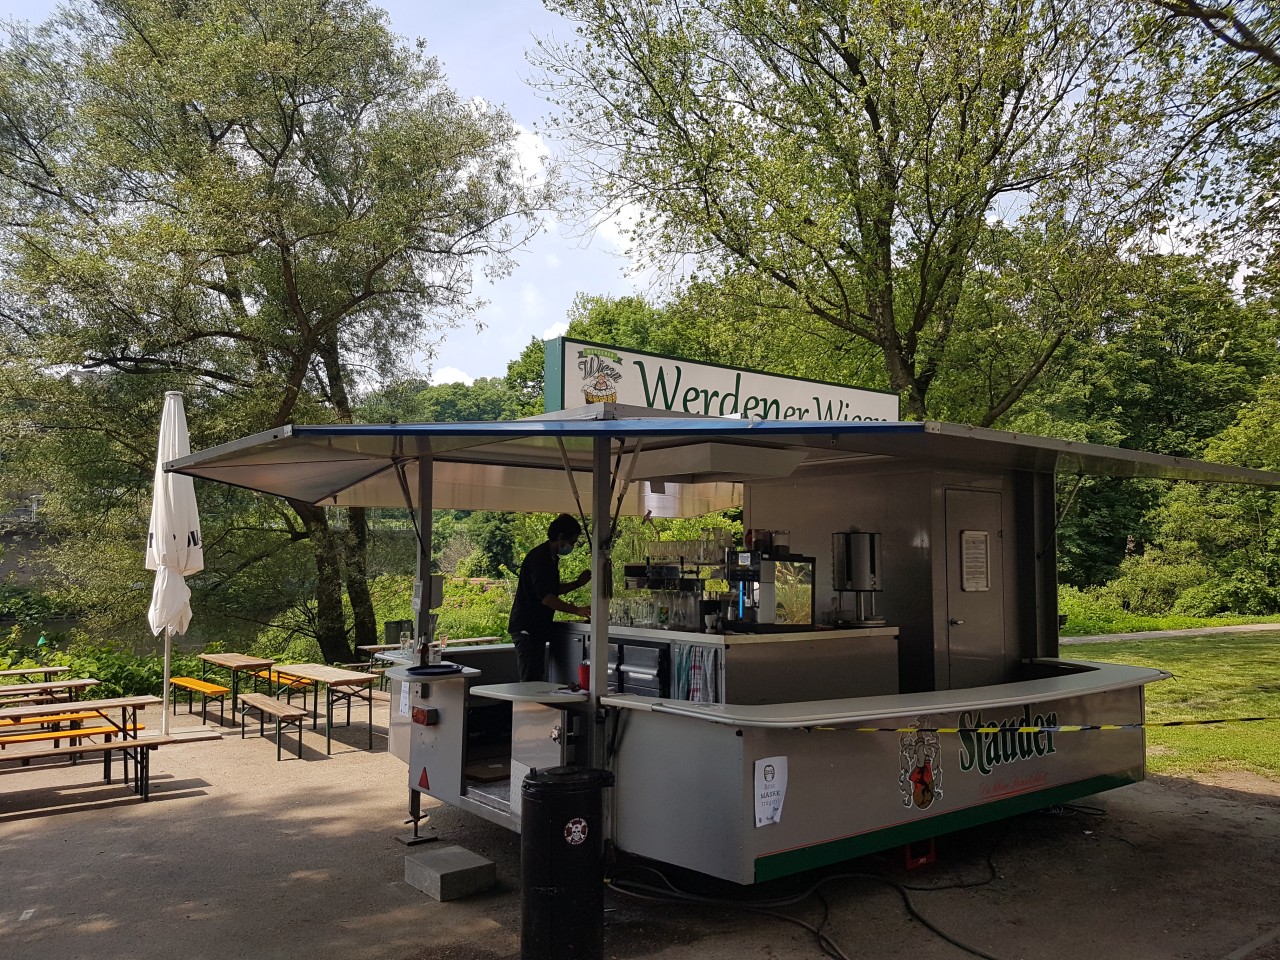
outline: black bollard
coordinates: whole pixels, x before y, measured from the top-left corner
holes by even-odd
[[[575,767],[557,767],[530,773],[521,786],[521,839],[522,921],[521,960],[603,960],[604,828],[603,789],[613,784],[613,774],[604,770]]]

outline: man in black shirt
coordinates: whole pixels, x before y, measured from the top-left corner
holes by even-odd
[[[561,582],[559,578],[559,557],[570,553],[581,535],[581,525],[572,515],[560,514],[548,526],[547,540],[530,550],[521,564],[515,598],[509,620],[509,630],[515,642],[520,681],[545,680],[546,644],[549,640],[555,610],[588,618],[592,612],[590,606],[575,606],[559,598],[590,581],[590,570],[583,570],[573,582]]]

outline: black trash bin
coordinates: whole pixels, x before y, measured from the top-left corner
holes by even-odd
[[[612,772],[584,767],[557,767],[531,772],[521,786],[521,823],[522,937],[521,960],[601,960],[603,953],[604,834],[603,790],[614,783]]]

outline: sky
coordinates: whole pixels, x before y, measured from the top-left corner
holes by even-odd
[[[476,293],[488,303],[470,321],[444,335],[432,358],[418,357],[419,373],[439,383],[502,375],[533,337],[546,338],[563,333],[567,311],[577,293],[620,295],[635,292],[616,225],[607,221],[587,236],[578,224],[548,221],[546,230],[516,254],[516,267],[510,276],[493,283],[477,276]],[[392,29],[406,39],[425,38],[428,53],[440,59],[448,84],[464,98],[478,97],[506,108],[521,131],[522,149],[534,153],[544,149],[554,157],[558,148],[536,133],[551,108],[524,81],[532,72],[524,55],[535,37],[571,37],[567,23],[546,11],[539,0],[384,0],[377,4],[389,13]],[[0,0],[0,18],[41,22],[56,5],[52,0]]]

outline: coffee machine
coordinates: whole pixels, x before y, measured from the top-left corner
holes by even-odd
[[[832,612],[832,622],[837,625],[852,626],[879,626],[886,622],[880,611],[879,597],[883,591],[881,537],[879,533],[851,531],[833,533],[832,554],[833,588],[841,597],[840,608]],[[852,594],[852,606],[846,608],[844,598],[845,593]]]
[[[726,577],[730,587],[726,618],[729,624],[750,624],[778,629],[810,627],[813,623],[814,605],[813,577],[814,559],[787,553],[785,558],[772,556],[763,550],[749,550],[730,550],[726,559]]]

